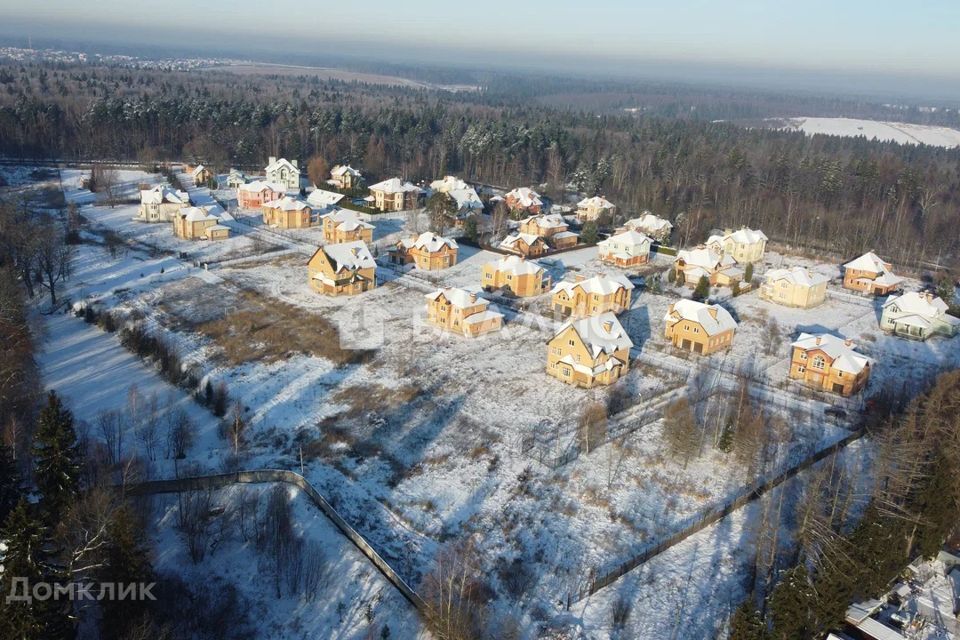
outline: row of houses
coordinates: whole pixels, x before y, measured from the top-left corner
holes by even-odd
[[[218,205],[192,206],[188,193],[173,188],[167,185],[158,185],[152,188],[140,191],[140,203],[135,221],[158,223],[172,223],[172,229],[175,236],[185,240],[222,240],[229,237],[231,229],[222,223],[223,209]]]

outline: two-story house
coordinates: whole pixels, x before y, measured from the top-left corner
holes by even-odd
[[[675,260],[675,267],[678,279],[682,276],[683,282],[690,287],[696,287],[700,278],[706,276],[711,286],[732,286],[734,282],[741,282],[744,275],[743,270],[736,266],[736,262],[733,257],[715,246],[708,247],[700,246],[691,250],[680,250]]]
[[[814,273],[802,267],[798,267],[775,269],[766,272],[764,281],[759,290],[759,296],[763,299],[785,306],[805,308],[811,308],[823,303],[826,298],[827,284],[830,278],[826,274]]]
[[[960,319],[948,314],[949,306],[939,297],[928,291],[922,292],[911,291],[900,295],[890,295],[884,303],[880,323],[881,329],[899,336],[917,340],[924,340],[935,335],[939,335],[950,338],[957,334]]]
[[[458,245],[455,240],[437,235],[432,232],[425,232],[417,236],[400,240],[390,251],[391,261],[401,265],[414,264],[418,270],[439,270],[447,268],[457,263]]]
[[[499,243],[499,247],[503,250],[525,257],[536,257],[545,254],[548,250],[548,246],[542,237],[536,235],[524,233],[512,233],[507,236]]]
[[[541,213],[544,206],[544,203],[540,195],[532,189],[525,187],[521,187],[512,190],[504,195],[503,200],[510,211],[514,214],[518,214],[524,212],[533,215],[537,215]]]
[[[412,183],[403,181],[395,177],[375,184],[369,187],[371,205],[379,211],[403,211],[417,209],[420,203],[421,189]]]
[[[855,291],[877,296],[888,295],[900,286],[903,279],[893,273],[891,264],[883,260],[873,252],[869,252],[843,265],[843,287]]]
[[[605,214],[612,218],[616,210],[616,206],[605,198],[600,196],[593,196],[595,197],[585,198],[578,202],[576,216],[580,222],[596,221]]]
[[[484,290],[489,291],[504,289],[519,297],[535,296],[544,293],[550,286],[550,277],[542,267],[534,261],[528,261],[523,256],[505,256],[494,262],[483,264],[481,275],[481,285]]]
[[[243,184],[237,188],[238,209],[253,210],[261,208],[264,203],[276,200],[284,196],[286,192],[286,188],[282,185],[274,182],[256,181]]]
[[[554,312],[563,316],[584,317],[610,312],[618,313],[630,307],[631,293],[635,286],[626,277],[620,274],[608,275],[602,274],[587,278],[578,274],[573,281],[561,281],[556,284],[551,292],[552,296],[552,305]]]
[[[708,355],[730,347],[738,324],[726,309],[718,305],[707,304],[687,299],[683,299],[670,305],[664,317],[665,327],[664,335],[674,346],[697,354]]]
[[[295,192],[299,192],[301,188],[301,178],[299,166],[297,160],[290,161],[284,158],[277,158],[270,155],[267,165],[264,170],[266,181],[276,183],[282,185],[286,191]]]
[[[261,208],[264,225],[283,229],[298,229],[309,228],[312,223],[312,209],[305,201],[285,196],[279,199],[265,203]]]
[[[623,268],[635,266],[648,263],[651,245],[651,239],[642,233],[632,230],[626,230],[597,243],[601,261]]]
[[[871,359],[855,351],[852,340],[839,338],[829,334],[815,334],[801,333],[797,340],[791,344],[791,359],[789,377],[812,387],[846,396],[854,394],[863,389],[867,384],[873,363]]]
[[[753,263],[762,261],[768,237],[761,231],[743,227],[737,231],[725,230],[723,234],[710,236],[705,244],[708,248],[712,247],[729,255],[739,264]]]
[[[372,243],[374,225],[363,221],[356,212],[346,209],[339,209],[321,217],[324,242],[330,244],[338,244],[360,240],[366,243]]]
[[[159,185],[148,190],[140,190],[140,204],[136,220],[142,222],[171,222],[182,207],[190,206],[189,195],[183,191],[174,189],[167,185]]]
[[[630,230],[641,233],[662,244],[669,242],[673,227],[672,223],[667,220],[657,216],[648,211],[644,211],[641,216],[626,221],[620,229],[618,229],[618,233]]]
[[[427,323],[467,337],[473,337],[500,330],[503,316],[486,300],[473,293],[457,288],[444,288],[426,295]]]
[[[344,191],[351,190],[359,186],[362,180],[362,176],[361,172],[353,168],[349,165],[335,165],[332,169],[330,183],[339,189]]]
[[[216,213],[222,211],[216,204],[208,207],[186,207],[181,209],[173,219],[173,230],[176,237],[186,240],[222,240],[228,238],[230,234],[230,228],[222,224]]]
[[[318,249],[308,262],[308,284],[314,291],[332,296],[345,295],[353,295],[373,289],[376,285],[375,275],[376,263],[367,246],[362,240],[344,243],[326,245]]]
[[[586,388],[613,383],[628,372],[630,350],[633,344],[627,333],[614,314],[609,312],[598,315],[565,322],[548,343],[546,373],[566,383]]]
[[[546,241],[550,248],[556,250],[568,248],[576,245],[579,240],[579,235],[569,231],[569,226],[560,214],[541,214],[527,217],[519,222],[519,233],[542,237]]]

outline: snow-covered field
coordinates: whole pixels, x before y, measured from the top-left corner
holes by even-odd
[[[625,560],[645,543],[675,532],[709,506],[728,499],[750,480],[747,469],[709,443],[688,465],[671,458],[664,447],[661,422],[644,409],[684,389],[698,362],[674,351],[662,336],[662,319],[670,303],[689,291],[670,287],[662,294],[637,293],[621,320],[635,342],[636,367],[612,388],[585,390],[567,386],[545,374],[546,343],[557,323],[536,313],[547,297],[529,302],[530,311],[507,310],[504,330],[473,341],[438,332],[424,324],[423,294],[440,285],[480,290],[480,268],[495,255],[462,246],[458,265],[437,274],[380,272],[385,282],[369,293],[349,298],[323,298],[308,288],[302,243],[316,243],[316,229],[290,236],[297,250],[265,252],[252,227],[239,226],[234,238],[217,243],[179,241],[166,224],[134,223],[135,206],[82,206],[92,237],[109,230],[131,241],[113,254],[96,241],[79,246],[67,296],[143,318],[144,326],[168,339],[201,378],[226,383],[232,398],[240,400],[252,432],[242,466],[299,469],[302,451],[306,477],[414,586],[446,544],[472,536],[500,613],[518,617],[531,635],[540,624],[579,627],[591,638],[613,637],[609,613],[617,596],[628,593],[636,613],[622,637],[709,637],[744,594],[743,578],[750,556],[752,506],[710,527],[566,613],[557,603],[595,571]],[[748,365],[764,382],[770,411],[782,418],[768,474],[845,435],[846,429],[822,418],[827,399],[806,399],[784,383],[788,340],[799,331],[829,331],[853,338],[878,362],[876,381],[928,376],[933,369],[960,364],[956,340],[913,343],[886,336],[877,328],[877,302],[831,289],[831,298],[818,310],[796,310],[765,303],[754,292],[735,298],[717,294],[741,323],[731,351],[703,360],[718,377]],[[245,545],[232,538],[200,567],[191,567],[170,523],[175,505],[163,503],[155,531],[162,568],[199,576],[206,570],[239,585],[253,599],[267,638],[302,631],[306,637],[358,637],[374,623],[358,624],[356,602],[374,602],[375,619],[410,619],[408,606],[334,530],[298,496],[296,510],[305,533],[328,543],[345,578],[330,588],[326,605],[266,597],[256,590],[257,559]],[[70,315],[48,316],[41,365],[46,385],[63,393],[78,416],[92,423],[100,410],[123,408],[130,385],[187,411],[197,426],[197,439],[184,465],[218,472],[231,451],[210,413],[124,350],[116,338]],[[627,398],[627,408],[611,422],[641,427],[555,470],[524,454],[520,443],[538,429],[561,434],[544,446],[562,453],[569,445],[585,405],[610,402],[612,390]],[[558,255],[551,266],[553,274],[612,271],[598,262],[595,248]],[[269,331],[274,324],[289,332],[321,336],[304,348]],[[403,234],[403,220],[375,220],[375,238]],[[768,354],[769,318],[779,324],[784,343]],[[413,623],[391,624],[392,638],[416,637]],[[158,460],[151,472],[156,477],[172,476],[171,461]],[[671,633],[692,608],[699,619],[676,635]],[[507,579],[516,559],[530,575],[526,580]],[[804,264],[804,260],[770,254],[768,264]],[[347,613],[332,615],[328,604],[342,602]],[[865,447],[848,454],[854,467]],[[212,262],[209,270],[195,267],[193,260]],[[834,265],[816,266],[836,276]]]
[[[808,135],[820,134],[847,137],[863,136],[872,140],[896,142],[902,144],[921,144],[949,148],[960,147],[960,130],[938,126],[844,118],[819,117],[786,118],[784,128],[802,131]]]

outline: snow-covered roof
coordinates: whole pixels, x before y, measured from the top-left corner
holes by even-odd
[[[701,326],[708,336],[713,336],[731,329],[736,329],[737,324],[727,310],[718,305],[710,305],[690,299],[682,299],[672,305],[663,319],[669,323],[674,323],[680,320],[686,320],[695,322]]]
[[[510,255],[499,259],[495,264],[497,271],[511,274],[516,276],[523,275],[529,275],[543,272],[543,267],[534,261],[525,260],[522,256]]]
[[[455,190],[462,190],[471,189],[471,187],[463,180],[455,176],[448,175],[441,179],[435,180],[430,183],[430,188],[435,191],[446,193]]]
[[[569,231],[562,231],[549,236],[553,240],[557,240],[569,238],[579,238],[579,234]]]
[[[442,295],[454,306],[462,309],[479,305],[486,307],[490,304],[488,301],[472,293],[460,288],[444,288],[425,295],[428,300],[433,301]]]
[[[366,244],[360,240],[345,243],[326,245],[321,249],[334,262],[334,271],[375,268],[376,263]]]
[[[513,249],[515,244],[522,240],[529,246],[533,246],[538,241],[542,243],[544,241],[538,236],[533,234],[521,233],[514,233],[507,236],[501,241],[500,246],[502,248],[509,249]]]
[[[335,165],[331,171],[331,176],[339,177],[344,175],[349,174],[356,177],[360,177],[361,173],[357,170],[353,168],[349,165]]]
[[[238,190],[257,193],[267,190],[277,193],[286,193],[286,187],[278,183],[258,180],[238,186]]]
[[[409,182],[405,182],[396,177],[394,177],[375,184],[369,187],[369,190],[374,191],[381,191],[387,193],[414,192],[419,192],[420,188]]]
[[[472,314],[463,319],[464,324],[475,324],[496,318],[502,318],[503,314],[495,310],[496,306],[489,306],[483,311]]]
[[[866,253],[859,257],[843,265],[847,269],[859,270],[879,274],[883,274],[889,272],[888,264],[872,251]]]
[[[167,185],[158,185],[150,189],[140,191],[141,204],[160,204],[164,202],[175,204],[183,204],[185,205],[190,203],[188,194],[184,191],[176,190]]]
[[[801,333],[797,340],[793,342],[791,346],[806,351],[817,349],[822,351],[832,359],[832,367],[840,371],[855,374],[859,373],[873,361],[871,359],[855,351],[853,342],[828,334],[817,334]]]
[[[200,173],[206,170],[205,166],[201,164],[198,164],[194,169],[191,174],[193,178],[195,178],[200,175]]]
[[[707,241],[708,245],[718,242],[722,244],[725,240],[730,239],[737,244],[748,245],[755,244],[768,239],[766,235],[761,230],[755,230],[744,227],[736,231],[726,232],[721,235],[714,235],[709,237]]]
[[[604,209],[615,208],[613,204],[601,196],[593,196],[595,197],[586,198],[578,202],[578,207],[583,209],[590,208]]]
[[[602,353],[611,354],[624,348],[629,349],[635,346],[626,331],[612,312],[606,312],[598,315],[566,322],[561,326],[556,335],[563,333],[567,328],[572,327],[581,338],[591,353],[591,357],[595,358]]]
[[[445,245],[452,249],[457,249],[458,245],[455,240],[443,237],[431,232],[425,232],[416,237],[405,239],[400,241],[406,249],[415,248],[425,250],[429,253],[434,253],[442,250]]]
[[[356,212],[346,209],[339,209],[328,214],[321,216],[322,220],[330,219],[335,223],[336,227],[341,228],[345,231],[351,231],[358,228],[373,229],[374,225],[361,220]]]
[[[188,207],[180,210],[180,214],[188,222],[198,222],[212,220],[220,220],[217,216],[210,213],[207,209],[200,207]]]
[[[940,298],[930,293],[923,293],[913,291],[900,295],[890,295],[883,304],[884,309],[898,309],[898,313],[909,315],[916,315],[930,320],[941,319],[954,324],[959,323],[960,319],[947,315],[948,305]]]
[[[641,246],[646,243],[650,243],[651,239],[644,234],[629,228],[629,230],[613,235],[597,244],[603,248],[614,244],[622,246]]]
[[[345,197],[343,194],[321,189],[315,189],[307,196],[307,202],[313,206],[320,208],[322,208],[335,205]]]
[[[735,261],[733,257],[718,249],[713,246],[706,247],[701,246],[691,250],[680,250],[677,255],[677,260],[682,260],[687,264],[699,267],[711,273],[719,266],[721,268],[734,265]]]
[[[672,229],[673,225],[668,221],[653,214],[646,210],[640,217],[631,219],[624,223],[624,227],[631,229],[637,229],[649,233],[654,233],[666,229]]]
[[[798,285],[808,287],[812,287],[829,281],[829,276],[823,274],[811,272],[803,267],[796,266],[791,268],[786,268],[774,269],[767,272],[765,277],[768,282],[774,282],[785,280],[794,285]]]
[[[588,294],[608,295],[622,288],[628,291],[634,289],[634,285],[623,275],[618,273],[611,275],[601,274],[579,281],[559,281],[553,288],[551,293],[556,293],[560,291],[564,291],[572,297],[574,288],[580,287]]]
[[[524,225],[533,222],[540,228],[545,229],[561,228],[561,227],[565,228],[569,226],[560,214],[542,214],[527,217],[520,221],[520,225]]]
[[[284,196],[280,198],[266,203],[262,206],[272,209],[279,209],[285,211],[297,211],[310,208],[308,204],[304,201],[287,196]]]
[[[293,172],[299,172],[299,168],[290,161],[285,158],[270,158],[270,161],[265,168],[265,172],[270,173],[276,171],[285,166]]]
[[[521,187],[512,190],[505,195],[505,198],[510,199],[514,199],[520,206],[525,208],[529,207],[542,205],[543,203],[539,194],[528,187]]]

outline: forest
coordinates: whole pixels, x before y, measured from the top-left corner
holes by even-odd
[[[196,161],[218,168],[260,168],[269,154],[305,159],[318,154],[331,163],[350,162],[375,179],[396,174],[411,180],[427,180],[452,172],[474,182],[500,186],[537,185],[556,201],[570,189],[605,195],[627,213],[648,209],[674,220],[683,244],[695,243],[714,227],[760,227],[774,240],[801,249],[847,257],[872,248],[906,268],[953,268],[958,257],[958,239],[953,230],[960,203],[960,151],[751,128],[700,119],[579,109],[543,94],[536,98],[506,82],[492,82],[489,91],[455,93],[369,85],[287,76],[246,77],[223,72],[173,72],[32,65],[0,65],[0,153],[16,158],[105,159],[155,163],[166,160]],[[542,89],[560,97],[561,87],[546,81]],[[749,93],[738,100],[747,105],[758,98]]]

